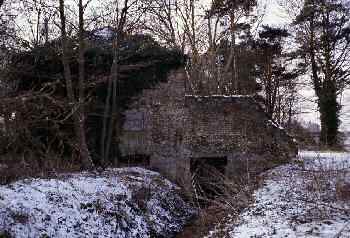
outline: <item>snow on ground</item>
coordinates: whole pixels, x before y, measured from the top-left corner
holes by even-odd
[[[311,170],[340,170],[349,169],[350,167],[350,153],[346,152],[327,152],[305,151],[301,151],[299,154],[299,159],[303,161],[304,165],[303,165],[306,169]]]
[[[194,212],[192,208],[182,200],[178,193],[178,188],[167,180],[161,177],[156,173],[138,168],[108,170],[100,174],[85,173],[65,175],[55,179],[28,179],[4,186],[0,186],[0,235],[9,233],[13,237],[19,238],[24,237],[67,237],[71,238],[80,237],[133,237],[137,238],[158,237],[171,237],[181,229]]]
[[[306,237],[310,238],[314,237],[329,238],[350,238],[350,153],[335,153],[301,152],[298,157],[293,163],[281,166],[271,170],[266,175],[266,179],[263,186],[255,192],[255,202],[248,208],[237,218],[229,217],[224,228],[213,230],[208,237],[260,238],[264,237],[268,238],[273,237],[279,238],[283,237],[292,238]]]

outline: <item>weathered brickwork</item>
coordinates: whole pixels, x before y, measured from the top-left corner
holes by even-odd
[[[171,75],[168,82],[159,85],[153,89],[145,90],[133,103],[125,114],[126,118],[120,148],[123,155],[137,154],[146,154],[150,156],[152,167],[161,171],[172,178],[185,183],[190,179],[190,158],[226,157],[228,161],[226,173],[230,174],[238,165],[237,161],[243,158],[254,161],[261,160],[287,159],[295,155],[296,147],[290,137],[267,117],[262,107],[258,104],[253,96],[201,96],[203,97],[185,95],[184,81],[185,77],[184,72],[178,71]],[[260,163],[251,163],[256,166]]]

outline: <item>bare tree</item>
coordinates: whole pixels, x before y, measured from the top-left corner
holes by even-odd
[[[224,72],[228,73],[227,72],[231,71],[231,92],[236,93],[239,91],[238,84],[237,61],[236,56],[237,58],[236,49],[236,42],[237,34],[240,29],[239,29],[243,22],[247,20],[252,9],[256,6],[257,2],[256,0],[215,0],[212,7],[211,14],[217,14],[223,16],[225,15],[229,17],[230,21],[229,25],[229,32],[231,40],[230,51],[229,57],[226,63]]]
[[[287,30],[277,27],[263,26],[255,45],[256,49],[256,67],[259,79],[261,80],[264,90],[266,111],[269,116],[282,124],[282,117],[284,104],[284,100],[289,96],[287,89],[292,89],[292,86],[295,85],[294,80],[298,75],[294,69],[291,66],[287,67],[288,64],[293,65],[288,57],[288,55],[284,48],[287,39],[290,35]]]
[[[62,60],[64,71],[64,78],[65,76],[67,94],[70,105],[74,111],[73,116],[75,132],[78,143],[78,147],[82,163],[83,169],[91,169],[93,165],[86,140],[85,127],[85,123],[84,100],[84,81],[85,77],[84,64],[84,41],[83,37],[84,29],[84,19],[83,15],[85,6],[83,5],[82,0],[79,0],[79,89],[78,87],[79,94],[78,99],[76,99],[72,80],[72,76],[69,63],[69,43],[66,30],[66,25],[65,4],[64,0],[59,0],[59,8],[61,27],[62,55]]]
[[[178,5],[176,1],[170,0],[149,0],[145,1],[149,4],[149,7],[145,17],[145,21],[146,25],[144,26],[145,30],[150,32],[162,43],[169,47],[181,49],[183,53],[185,49],[185,39],[183,30],[180,19],[176,17],[178,17]]]
[[[130,32],[137,27],[137,24],[145,12],[147,7],[144,6],[142,1],[134,0],[124,0],[120,1],[116,0],[111,3],[112,7],[110,14],[113,18],[109,20],[111,26],[115,29],[112,46],[113,50],[113,60],[110,72],[107,91],[107,95],[104,109],[102,129],[100,145],[100,149],[101,163],[105,165],[110,158],[113,136],[116,126],[116,121],[118,117],[117,103],[118,95],[119,66],[120,54],[120,47],[122,42],[125,38],[126,32]],[[113,163],[118,163],[118,161],[114,159]]]
[[[206,19],[208,8],[205,4],[192,0],[177,1],[177,7],[178,17],[180,20],[183,27],[183,31],[186,47],[190,56],[188,64],[186,68],[188,75],[188,79],[187,81],[189,85],[190,93],[198,94],[199,93],[204,93],[203,86],[201,86],[207,82],[208,77],[204,77],[204,73],[206,69],[203,68],[208,62],[206,58],[201,56],[201,53],[207,51],[209,43],[207,39],[208,35],[208,20]]]
[[[225,83],[221,79],[223,75],[229,75],[233,67],[235,68],[234,72],[238,75],[237,62],[233,63],[236,48],[231,43],[229,58],[226,62],[225,68],[217,64],[220,57],[217,50],[220,41],[227,37],[228,31],[230,31],[234,42],[239,28],[246,19],[248,19],[247,14],[253,7],[243,1],[237,1],[237,5],[234,9],[229,2],[213,0],[210,2],[206,2],[190,0],[157,0],[148,2],[153,3],[151,10],[152,25],[147,28],[159,38],[165,42],[180,49],[185,53],[189,53],[190,58],[187,66],[188,80],[188,88],[193,94],[202,93],[222,93],[223,88],[227,88],[228,85],[220,87],[218,86]],[[231,12],[233,12],[234,18],[230,28],[225,27],[225,17]],[[254,5],[256,1],[249,1]],[[230,76],[234,76],[232,72]]]
[[[38,0],[13,0],[12,4],[15,6],[13,11],[11,14],[15,16],[18,19],[15,21],[16,29],[16,34],[24,43],[26,43],[22,45],[28,48],[36,47],[48,42],[51,36],[55,37],[60,35],[54,31],[58,29],[55,24],[56,23],[57,15],[58,10],[56,5],[50,1]]]

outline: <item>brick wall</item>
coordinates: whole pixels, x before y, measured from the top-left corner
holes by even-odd
[[[181,71],[176,71],[171,74],[167,83],[162,83],[151,89],[145,90],[130,106],[130,110],[125,112],[126,123],[121,141],[121,151],[125,156],[136,152],[150,155],[152,167],[164,173],[173,179],[180,180],[184,183],[188,182],[189,176],[190,158],[215,157],[227,157],[229,161],[227,172],[237,166],[237,161],[246,156],[256,160],[286,160],[295,155],[296,147],[291,138],[268,118],[253,96],[201,96],[185,96],[185,74]],[[142,117],[142,122],[129,122]],[[143,125],[135,129],[131,125]],[[135,116],[135,112],[143,115]],[[128,145],[133,145],[131,149]]]

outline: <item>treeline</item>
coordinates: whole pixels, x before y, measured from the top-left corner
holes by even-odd
[[[3,60],[4,66],[1,72],[1,84],[3,93],[0,114],[3,119],[1,135],[1,151],[2,158],[16,160],[24,157],[27,164],[38,162],[37,166],[41,167],[50,162],[60,160],[89,169],[96,165],[117,164],[118,147],[116,134],[122,123],[122,113],[129,101],[143,89],[152,87],[158,83],[167,79],[167,75],[171,70],[183,65],[184,55],[177,49],[172,49],[161,46],[148,34],[125,32],[120,22],[117,28],[109,26],[88,30],[84,27],[84,15],[81,11],[85,7],[80,0],[78,7],[80,11],[79,24],[79,30],[74,33],[68,35],[64,1],[59,3],[60,29],[61,34],[52,39],[47,34],[43,41],[39,36],[29,48],[23,47],[21,42],[14,42],[17,48],[6,48],[7,58]],[[120,17],[120,21],[125,21],[125,15]]]
[[[306,0],[279,1],[293,24],[281,27],[261,25],[266,7],[253,0],[214,0],[210,2],[190,0],[137,0],[79,1],[75,2],[34,0],[10,1],[0,1],[0,43],[1,65],[0,76],[1,98],[0,115],[3,127],[1,134],[2,154],[10,152],[26,156],[29,152],[39,159],[50,157],[52,153],[59,157],[67,157],[88,169],[97,164],[117,163],[118,153],[117,147],[118,131],[122,123],[122,112],[130,99],[143,89],[151,87],[160,81],[165,80],[168,72],[176,67],[184,66],[188,74],[189,93],[200,95],[230,95],[253,94],[261,91],[263,105],[271,119],[288,128],[292,125],[297,109],[299,83],[310,83],[315,91],[321,116],[321,142],[329,146],[337,146],[339,136],[339,113],[341,109],[337,99],[349,82],[349,55],[350,51],[349,4],[335,0],[324,0],[320,1]]]

